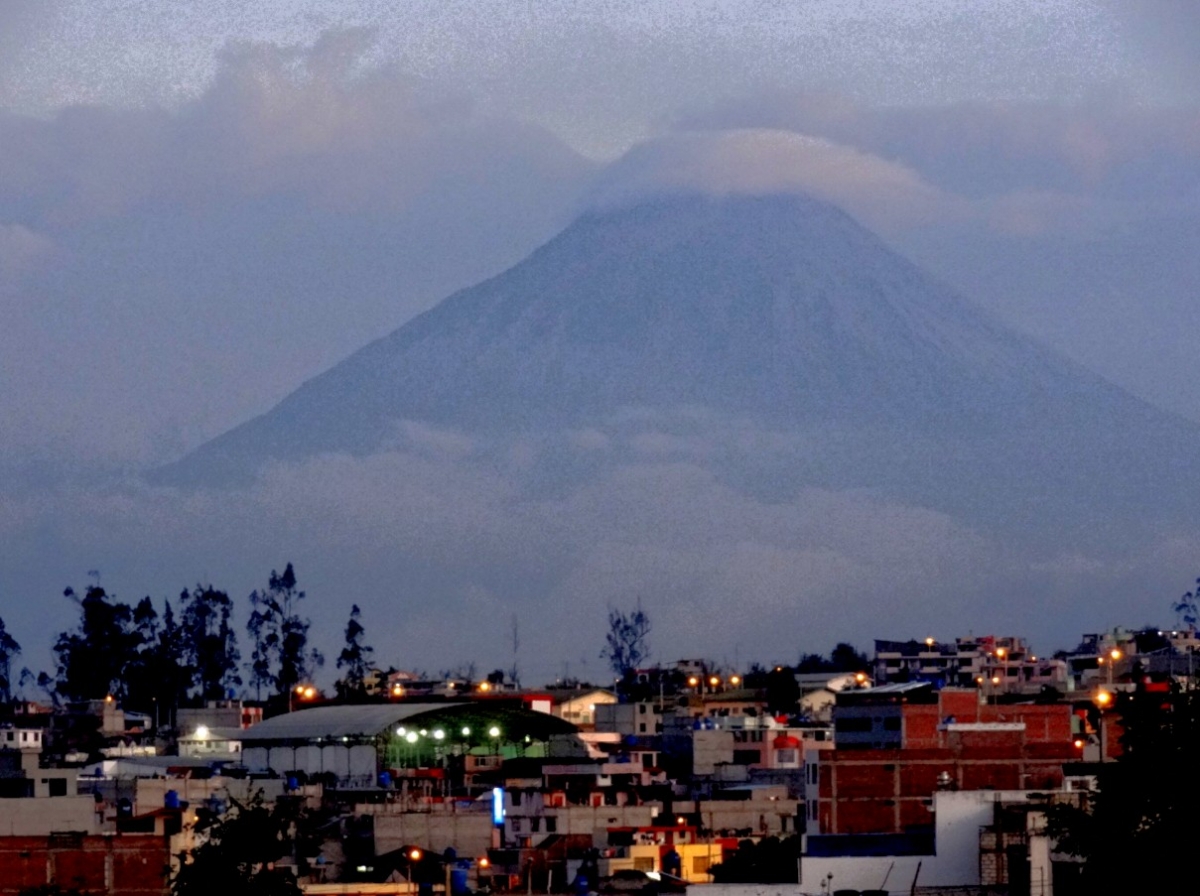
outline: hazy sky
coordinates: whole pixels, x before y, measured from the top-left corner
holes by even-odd
[[[668,629],[694,549],[626,538],[616,494],[637,501],[637,469],[594,499],[512,510],[509,484],[489,480],[463,493],[463,475],[441,453],[430,465],[418,506],[476,507],[471,525],[424,526],[397,556],[338,530],[337,519],[405,528],[403,515],[367,502],[365,485],[387,469],[311,474],[347,484],[324,505],[274,481],[228,501],[130,492],[107,476],[163,462],[268,408],[302,382],[449,293],[514,263],[589,203],[681,178],[697,188],[796,187],[830,198],[1003,318],[1159,405],[1200,421],[1194,333],[1200,332],[1200,53],[1200,4],[1162,0],[1010,0],[1006,2],[342,2],[156,2],[0,0],[0,613],[29,647],[48,640],[44,618],[65,626],[71,608],[53,596],[97,566],[122,596],[164,595],[204,577],[241,595],[282,562],[307,552],[313,593],[355,590],[381,635],[404,640],[388,591],[418,590],[491,616],[585,594],[552,634],[603,616],[603,602],[642,593]],[[726,519],[696,539],[726,545],[723,585],[691,583],[700,604],[734,592],[780,607],[790,583],[803,578],[814,612],[780,616],[806,629],[792,637],[735,632],[742,656],[826,646],[835,637],[908,636],[939,622],[953,593],[946,570],[970,571],[971,606],[1016,587],[1064,601],[1054,633],[1153,618],[1195,557],[1188,532],[1143,558],[1013,558],[917,508],[926,543],[863,552],[858,498],[828,514],[860,538],[812,534],[812,506],[800,507],[774,531],[807,532],[812,543],[783,554],[749,504],[741,528]],[[827,581],[870,593],[886,581],[906,591],[918,631],[861,631],[837,611]],[[512,555],[524,541],[511,516],[555,534],[543,583]],[[687,471],[671,470],[690,485],[670,495],[693,522],[731,500]],[[1067,609],[1073,596],[1115,581],[1103,607],[1117,615],[1128,588],[1139,588],[1136,618],[1098,618]],[[455,661],[488,644],[487,636],[451,636]],[[414,623],[427,645],[450,617],[427,613]],[[1018,610],[982,619],[1031,628]],[[490,545],[456,577],[446,575],[482,542]],[[434,669],[444,654],[424,648],[412,660]]]

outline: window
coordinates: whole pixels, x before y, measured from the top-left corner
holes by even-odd
[[[867,717],[853,717],[849,718],[839,718],[835,720],[835,728],[836,732],[849,733],[871,732],[872,728],[872,720]]]
[[[510,791],[511,803],[512,807],[519,807],[521,804],[521,791],[517,790]]]
[[[557,829],[557,818],[553,816],[549,816],[545,818],[545,828],[547,833],[555,833]]]
[[[639,714],[645,715],[646,711],[646,704],[639,704],[638,707]]]
[[[706,875],[710,869],[711,860],[709,856],[705,855],[693,856],[692,869],[693,875]]]
[[[639,733],[646,733],[647,729],[647,726],[645,722],[639,723]]]
[[[67,796],[67,778],[55,778],[48,781],[48,793],[50,797]]]
[[[883,729],[886,731],[901,731],[901,719],[898,717],[887,717],[883,719]]]
[[[798,751],[795,749],[781,749],[777,751],[777,762],[784,764],[795,764],[797,761],[797,755]]]
[[[540,831],[541,823],[541,819],[538,817],[533,817],[531,820],[531,833],[537,833]]]

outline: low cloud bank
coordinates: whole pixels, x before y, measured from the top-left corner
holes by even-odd
[[[845,638],[867,647],[871,638],[1014,631],[1034,638],[1039,650],[1070,646],[1079,632],[1109,625],[1167,622],[1171,597],[1189,579],[1200,538],[1186,532],[1100,556],[1071,545],[1019,546],[928,509],[899,505],[869,494],[808,488],[787,496],[753,496],[720,480],[695,449],[630,461],[629,454],[573,485],[539,486],[527,472],[572,449],[592,464],[596,454],[632,447],[633,433],[613,425],[593,432],[578,449],[532,444],[482,448],[466,435],[411,427],[396,451],[362,459],[334,455],[268,469],[251,489],[229,492],[180,492],[128,484],[7,499],[0,503],[0,537],[22,562],[4,565],[5,618],[34,663],[54,632],[72,623],[73,607],[52,597],[97,567],[106,586],[123,598],[174,595],[184,585],[211,581],[241,599],[275,567],[295,561],[321,648],[332,655],[350,603],[362,605],[372,642],[384,662],[436,670],[473,657],[486,666],[510,666],[508,625],[515,614],[521,627],[521,666],[534,681],[554,677],[570,662],[573,673],[605,677],[599,658],[606,608],[641,601],[654,620],[654,648],[660,659],[695,653],[744,660],[785,660]],[[745,433],[749,442],[770,446],[769,434]]]

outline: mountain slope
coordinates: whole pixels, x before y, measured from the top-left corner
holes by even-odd
[[[803,483],[881,489],[924,503],[964,512],[1000,502],[1021,513],[1022,502],[1080,521],[1138,507],[1183,511],[1200,481],[1191,451],[1199,428],[1150,406],[993,321],[899,256],[845,214],[823,203],[797,196],[706,198],[692,195],[588,214],[512,269],[452,297],[307,383],[269,412],[210,442],[157,477],[176,484],[213,484],[246,477],[269,460],[298,460],[328,451],[367,455],[387,446],[399,420],[415,420],[491,435],[546,433],[601,422],[626,409],[702,408],[774,431],[804,434],[804,452],[767,463],[757,487],[787,489]]]

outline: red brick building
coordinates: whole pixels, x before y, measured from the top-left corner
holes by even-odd
[[[806,754],[806,806],[808,835],[906,835],[932,832],[933,793],[938,790],[1057,790],[1063,786],[1063,764],[1081,758],[1072,734],[1072,708],[1067,703],[994,705],[980,702],[980,692],[972,689],[934,689],[926,684],[905,684],[840,694],[835,712],[835,750]]]
[[[54,884],[66,889],[103,893],[109,896],[161,896],[167,891],[168,839],[157,834],[87,835],[67,833],[36,837],[0,837],[0,896],[13,896],[26,889]]]

